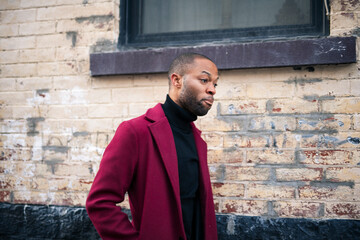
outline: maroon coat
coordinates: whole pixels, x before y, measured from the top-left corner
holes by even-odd
[[[118,128],[114,137],[104,152],[103,158],[87,199],[86,206],[88,214],[95,227],[103,239],[142,239],[171,240],[186,239],[181,211],[177,155],[171,128],[160,103],[153,108],[149,109],[146,114],[132,120],[123,122]],[[199,187],[205,240],[217,240],[217,230],[213,199],[207,162],[207,145],[201,138],[199,130],[192,124],[193,131],[199,159],[200,175]],[[133,221],[129,222],[127,215],[116,204],[122,202],[126,192],[128,192]]]

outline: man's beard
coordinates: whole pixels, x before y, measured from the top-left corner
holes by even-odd
[[[183,87],[179,97],[179,102],[183,108],[189,111],[197,116],[202,116],[206,115],[210,108],[203,105],[203,101],[207,100],[205,99],[197,100],[195,94],[194,94],[188,89],[187,88],[185,82],[186,82],[184,78]]]

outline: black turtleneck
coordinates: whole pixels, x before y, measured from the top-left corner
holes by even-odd
[[[198,195],[199,177],[199,164],[197,151],[191,125],[189,124],[196,120],[197,116],[184,109],[179,106],[167,95],[166,101],[162,106],[165,114],[170,124],[173,133],[176,149],[178,161],[179,180],[180,188],[180,194],[183,220],[186,234],[188,240],[201,239],[201,219],[200,204]]]

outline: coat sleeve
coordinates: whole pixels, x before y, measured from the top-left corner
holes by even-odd
[[[138,239],[138,233],[130,222],[126,213],[122,212],[121,208],[115,205],[124,201],[125,194],[131,184],[135,169],[138,156],[138,141],[136,133],[133,127],[127,122],[123,122],[118,128],[113,138],[107,147],[102,158],[98,172],[91,187],[86,203],[86,209],[91,220],[102,239],[106,240],[115,239]]]

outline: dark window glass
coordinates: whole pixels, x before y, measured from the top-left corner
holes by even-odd
[[[250,41],[256,39],[268,39],[303,36],[321,36],[326,35],[327,23],[322,0],[122,0],[121,5],[121,33],[119,42],[123,45],[154,46],[174,45],[207,42],[215,42]]]

